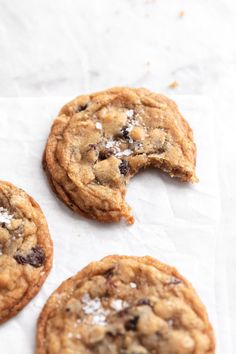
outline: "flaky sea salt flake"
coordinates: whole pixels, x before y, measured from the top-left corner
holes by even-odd
[[[137,284],[133,282],[130,282],[130,286],[132,289],[137,288]]]
[[[99,311],[93,316],[92,320],[92,324],[96,325],[105,326],[107,324],[106,319],[107,312],[104,309],[103,311]]]
[[[134,113],[134,111],[135,110],[131,109],[126,112],[128,118],[129,116],[129,118],[133,117]]]
[[[99,298],[97,298],[91,299],[90,295],[89,294],[85,294],[82,299],[83,306],[83,310],[85,314],[92,314],[96,312],[97,310],[101,308],[101,302]]]
[[[8,212],[8,210],[2,207],[0,207],[0,223],[10,224],[11,222],[12,217],[13,219],[13,215],[10,215]]]
[[[132,150],[130,149],[126,149],[117,153],[116,154],[117,157],[126,156],[130,156],[132,154]]]
[[[95,123],[96,129],[101,130],[102,128],[102,124],[99,122],[97,122]]]
[[[116,299],[112,300],[112,301],[110,305],[111,307],[112,308],[116,311],[120,311],[129,306],[129,304],[125,301],[121,299]]]
[[[111,140],[107,141],[107,142],[105,146],[107,148],[111,148],[115,146],[115,141]]]

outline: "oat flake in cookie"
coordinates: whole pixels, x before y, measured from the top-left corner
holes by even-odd
[[[108,256],[99,262],[91,263],[76,275],[63,283],[51,296],[47,302],[39,318],[37,330],[36,354],[176,354],[215,354],[215,345],[213,332],[205,309],[189,282],[185,279],[173,268],[149,257]]]
[[[196,182],[195,168],[196,150],[191,129],[180,113],[175,103],[166,97],[151,92],[145,89],[115,88],[109,90],[77,98],[63,107],[53,124],[48,140],[44,156],[44,166],[54,191],[71,209],[88,217],[107,222],[118,221],[123,218],[130,224],[134,221],[129,208],[125,201],[126,186],[129,180],[133,176],[142,168],[153,166],[166,172],[172,177],[176,177],[183,181],[190,182]]]
[[[7,182],[0,181],[0,323],[1,323],[14,316],[36,295],[42,285],[50,270],[52,262],[52,243],[45,218],[38,204],[22,190]]]

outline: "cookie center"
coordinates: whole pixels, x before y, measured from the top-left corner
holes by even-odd
[[[121,185],[127,183],[128,179],[140,169],[149,163],[148,158],[151,154],[155,154],[161,157],[168,148],[168,136],[166,131],[161,127],[152,129],[152,124],[144,108],[127,108],[112,106],[108,106],[101,109],[92,115],[92,120],[90,115],[84,111],[78,114],[83,114],[84,118],[75,115],[72,119],[69,127],[64,138],[67,140],[66,146],[67,152],[64,157],[67,161],[70,153],[70,160],[67,165],[70,175],[78,178],[84,184],[110,185],[110,187],[117,188]]]

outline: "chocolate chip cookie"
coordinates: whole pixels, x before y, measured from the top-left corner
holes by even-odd
[[[49,272],[52,264],[52,243],[45,218],[38,204],[22,190],[7,182],[0,181],[0,324],[17,314],[38,292]]]
[[[215,345],[213,332],[205,309],[189,282],[185,279],[173,268],[149,257],[108,256],[99,262],[91,263],[76,275],[66,281],[51,295],[42,312],[38,321],[37,334],[36,354],[56,354],[61,353],[98,354],[215,354]]]
[[[123,218],[129,223],[133,223],[134,219],[125,200],[126,186],[129,180],[133,176],[142,168],[153,166],[166,172],[172,177],[176,177],[183,181],[190,182],[197,181],[195,170],[196,150],[191,129],[180,113],[175,103],[166,97],[151,92],[145,89],[114,88],[109,90],[89,95],[81,96],[64,106],[55,120],[50,133],[44,155],[44,166],[55,192],[71,209],[88,217],[107,222],[118,221]]]

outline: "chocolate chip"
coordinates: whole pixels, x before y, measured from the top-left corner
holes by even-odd
[[[156,332],[155,335],[156,333],[157,340],[159,340],[163,339],[163,334],[160,332]]]
[[[107,157],[104,151],[100,151],[99,154],[99,159],[101,160],[105,160]]]
[[[110,157],[114,153],[112,149],[107,149],[105,150],[101,150],[99,153],[99,158],[100,160],[104,160]]]
[[[119,169],[121,174],[125,175],[129,172],[129,168],[128,161],[126,160],[122,160],[119,166]]]
[[[79,112],[86,110],[86,109],[88,106],[88,104],[84,104],[86,105],[78,105],[75,111],[76,113]]]
[[[92,149],[96,150],[97,146],[96,144],[89,144],[89,148]]]
[[[136,330],[138,321],[139,320],[139,316],[134,316],[134,317],[128,320],[125,324],[125,329],[129,331],[129,330],[134,331]]]
[[[23,265],[25,264],[29,264],[34,267],[37,268],[42,266],[45,260],[45,255],[44,251],[41,247],[37,246],[36,246],[31,249],[31,252],[24,256],[19,254],[14,256],[14,258],[18,263]]]
[[[114,275],[114,271],[115,267],[110,267],[112,268],[107,269],[103,274],[105,278],[109,279]]]
[[[121,128],[122,137],[126,140],[129,140],[130,138],[128,128],[128,126],[125,126]]]
[[[141,299],[138,301],[138,305],[150,305],[150,300],[146,298],[142,298],[144,299]]]
[[[165,152],[166,151],[164,147],[159,147],[161,148],[158,148],[157,152],[160,154]]]

